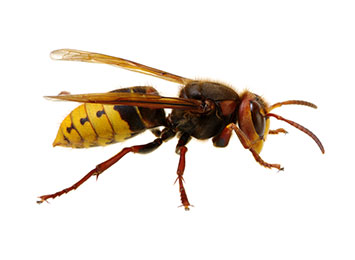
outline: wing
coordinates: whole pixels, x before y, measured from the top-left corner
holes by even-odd
[[[94,53],[85,51],[69,49],[60,49],[58,50],[52,51],[50,55],[52,59],[57,60],[79,61],[86,62],[107,64],[120,67],[132,71],[141,73],[160,78],[166,80],[181,84],[185,84],[192,80],[179,76],[157,69],[134,62],[129,60],[97,53]]]
[[[107,93],[101,93],[69,95],[46,96],[46,98],[58,100],[72,101],[86,103],[94,103],[114,105],[136,106],[157,109],[166,108],[187,110],[198,113],[205,113],[210,108],[205,105],[201,100],[180,98],[172,97],[163,97],[158,95],[137,93],[130,93],[112,92]]]

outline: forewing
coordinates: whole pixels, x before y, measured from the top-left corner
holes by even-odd
[[[52,59],[57,60],[79,61],[86,62],[107,64],[120,67],[132,71],[141,73],[160,78],[166,80],[185,85],[192,80],[176,75],[157,69],[137,63],[132,61],[120,58],[102,54],[78,50],[68,49],[60,49],[58,50],[52,51],[50,55]]]
[[[157,109],[163,108],[180,109],[192,111],[192,112],[203,113],[205,112],[203,102],[199,100],[194,99],[190,99],[171,97],[164,97],[157,95],[137,93],[130,93],[112,92],[107,93],[99,93],[85,94],[69,95],[47,96],[46,98],[54,99],[59,100],[72,101],[84,103],[94,103],[114,105],[136,106]]]

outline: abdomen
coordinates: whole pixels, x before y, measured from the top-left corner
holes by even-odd
[[[90,103],[85,103],[76,108],[65,118],[61,124],[52,146],[60,146],[76,148],[84,148],[98,146],[102,146],[122,141],[140,133],[147,129],[165,125],[165,113],[163,109],[155,109],[141,108],[133,106],[122,106],[106,105]],[[111,92],[122,92],[159,94],[153,87],[133,87],[120,89]]]

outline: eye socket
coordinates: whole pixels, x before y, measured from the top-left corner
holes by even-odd
[[[265,121],[265,116],[261,114],[262,107],[261,106],[258,102],[254,101],[250,101],[250,109],[252,117],[253,124],[256,132],[259,136],[261,138],[263,138],[265,129],[266,119]]]

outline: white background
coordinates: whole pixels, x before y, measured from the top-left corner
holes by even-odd
[[[181,1],[174,3],[166,1],[61,1],[9,1],[0,4],[1,45],[0,104],[1,111],[0,232],[0,259],[354,259],[355,226],[354,221],[355,182],[352,150],[354,146],[353,93],[355,78],[354,8],[351,1]],[[323,156],[313,141],[303,133],[284,123],[272,119],[271,128],[285,127],[290,134],[269,137],[261,155],[267,162],[283,164],[285,172],[260,167],[234,136],[226,149],[215,149],[210,142],[191,141],[188,146],[187,163],[185,172],[186,188],[190,201],[195,206],[189,213],[180,208],[178,186],[174,184],[178,159],[174,151],[177,139],[165,144],[154,153],[147,155],[129,155],[102,175],[97,182],[91,179],[76,191],[41,205],[35,204],[37,196],[57,191],[75,182],[100,162],[110,157],[126,146],[146,143],[154,138],[149,132],[122,144],[83,150],[50,147],[62,119],[75,107],[74,103],[47,101],[42,96],[55,95],[64,90],[74,93],[104,92],[121,87],[152,84],[164,95],[176,96],[180,86],[161,80],[104,65],[53,61],[49,59],[49,52],[59,48],[73,48],[104,53],[129,59],[187,77],[213,79],[231,84],[240,91],[246,88],[265,97],[271,103],[291,99],[303,99],[316,103],[319,109],[295,106],[283,107],[274,112],[304,125],[318,135],[327,151]]]

